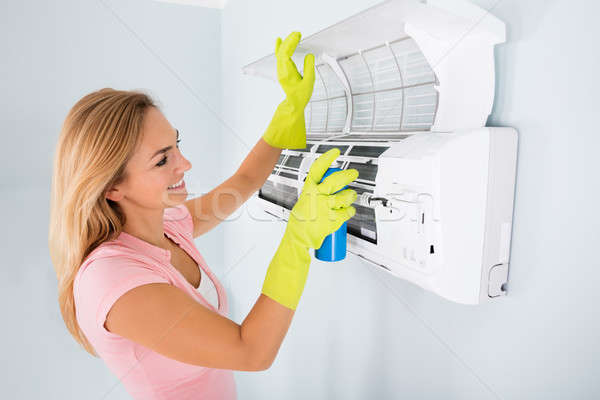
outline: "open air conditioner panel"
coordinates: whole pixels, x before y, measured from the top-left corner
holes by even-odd
[[[504,41],[505,31],[504,24],[485,10],[461,0],[432,1],[402,0],[388,0],[301,40],[292,58],[302,73],[304,55],[311,53],[316,56],[316,79],[312,97],[306,108],[307,132],[334,134],[344,132],[450,131],[460,129],[471,129],[483,126],[491,110],[494,94],[494,70],[493,45]],[[273,53],[245,66],[243,72],[276,80],[276,57]]]

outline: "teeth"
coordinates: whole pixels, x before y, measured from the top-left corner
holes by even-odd
[[[172,189],[176,187],[181,185],[183,181],[183,177],[180,181],[173,185],[168,187],[168,189]]]

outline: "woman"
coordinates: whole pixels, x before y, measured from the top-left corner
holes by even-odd
[[[304,77],[300,76],[291,58],[301,35],[295,31],[283,41],[276,39],[276,50],[278,78],[286,94],[267,129],[233,176],[207,194],[186,201],[184,174],[192,165],[179,151],[179,132],[172,127],[149,97],[143,93],[104,89],[85,96],[71,109],[64,123],[55,154],[49,238],[51,256],[58,277],[60,309],[67,327],[76,340],[92,355],[101,357],[122,382],[127,391],[136,399],[233,399],[236,395],[232,370],[255,371],[267,369],[272,363],[291,322],[305,283],[310,261],[309,248],[319,248],[325,237],[354,215],[355,192],[348,189],[332,194],[359,176],[356,170],[338,171],[319,183],[324,173],[340,152],[335,148],[319,157],[312,165],[299,198],[291,213],[284,236],[268,268],[260,296],[241,326],[228,319],[225,291],[196,249],[193,239],[213,228],[261,187],[273,168],[283,148],[306,148],[304,109],[311,96],[314,83],[314,56],[306,55]]]

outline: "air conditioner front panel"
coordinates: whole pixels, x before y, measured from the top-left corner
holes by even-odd
[[[492,107],[494,95],[494,73],[493,46],[505,40],[504,24],[486,11],[465,0],[432,1],[424,2],[413,0],[388,0],[301,40],[292,58],[302,72],[304,56],[309,53],[315,54],[317,63],[315,88],[307,109],[307,132],[336,133],[340,132],[421,131],[446,131],[477,128],[484,125]],[[246,65],[243,71],[276,80],[276,57],[272,54]]]

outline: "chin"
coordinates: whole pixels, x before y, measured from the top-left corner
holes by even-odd
[[[187,191],[182,191],[184,192],[178,192],[172,193],[168,192],[164,195],[162,203],[168,207],[173,207],[182,204],[186,201],[188,195]]]

